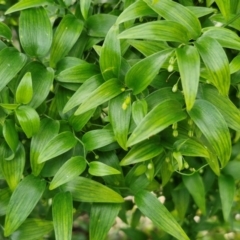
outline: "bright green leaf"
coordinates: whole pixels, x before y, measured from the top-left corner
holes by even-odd
[[[142,100],[138,100],[134,102],[133,101],[132,108],[132,117],[136,125],[140,125],[139,124],[145,116],[146,115],[148,111],[148,107],[147,103],[145,99],[140,99]]]
[[[232,74],[239,71],[240,69],[240,55],[237,55],[237,56],[233,58],[229,66],[230,68],[230,73]]]
[[[68,192],[61,192],[54,196],[53,200],[52,209],[53,222],[55,235],[56,240],[71,240],[72,238],[72,234],[73,214],[72,197],[70,193]]]
[[[64,163],[54,176],[50,184],[49,189],[52,190],[65,183],[72,180],[79,175],[85,170],[86,166],[86,161],[83,157],[79,156],[74,156],[76,157],[72,157]]]
[[[126,76],[125,79],[126,84],[129,88],[133,90],[133,94],[137,94],[141,92],[151,83],[154,78],[158,73],[162,65],[171,54],[173,50],[163,50],[147,57],[137,63],[128,71]]]
[[[214,13],[215,9],[213,8],[204,7],[198,6],[185,6],[198,18],[205,16],[209,14]]]
[[[32,136],[38,132],[40,125],[40,119],[38,113],[32,108],[28,106],[19,106],[15,111],[19,123],[27,137],[28,138],[32,137]]]
[[[232,206],[233,206],[233,202],[235,194],[235,182],[233,177],[228,175],[221,175],[218,179],[219,190],[222,206],[223,216],[225,221],[229,223],[229,219]]]
[[[215,0],[216,3],[225,19],[228,20],[229,20],[230,15],[231,11],[231,1],[227,0]]]
[[[91,175],[96,176],[104,176],[108,175],[121,174],[121,172],[114,168],[109,166],[108,165],[101,162],[93,161],[89,163],[89,169],[88,171]]]
[[[122,148],[126,150],[126,145],[128,134],[130,122],[131,114],[131,97],[129,93],[125,92],[110,100],[109,105],[109,119],[116,139],[119,144]]]
[[[115,97],[125,90],[124,89],[121,84],[117,79],[113,79],[109,80],[104,83],[96,89],[85,99],[77,110],[76,109],[75,115],[78,115],[85,112],[102,104]]]
[[[129,146],[133,145],[154,135],[161,131],[170,125],[186,118],[186,113],[182,111],[181,104],[173,100],[166,100],[158,105],[154,108],[148,113],[134,130],[128,140],[127,145]]]
[[[62,189],[65,191],[69,191],[72,193],[73,199],[73,200],[83,202],[105,202],[120,203],[124,201],[124,199],[116,192],[100,183],[87,178],[81,177],[79,177],[63,185]]]
[[[24,221],[32,211],[41,197],[44,191],[46,186],[46,182],[45,181],[33,176],[34,175],[29,175],[23,179],[18,185],[11,196],[6,215],[4,229],[4,235],[7,236],[11,235]]]
[[[113,78],[118,78],[120,70],[121,64],[121,53],[120,40],[117,38],[119,30],[119,26],[114,24],[108,32],[101,49],[100,58],[100,65],[101,71],[103,76],[106,81]]]
[[[218,156],[223,168],[229,160],[231,152],[231,142],[229,130],[226,122],[221,114],[217,109],[217,108],[207,101],[205,100],[196,100],[194,105],[189,114],[192,119],[207,139]],[[211,129],[211,131],[208,130]]]
[[[120,210],[121,206],[120,204],[114,203],[113,204],[107,203],[95,203],[91,205],[90,218],[91,219],[89,228],[90,240],[101,240],[106,238],[107,234],[114,223],[117,216]]]
[[[17,103],[28,104],[31,100],[33,95],[32,80],[31,73],[29,72],[27,72],[23,77],[20,82],[16,91],[16,101]]]
[[[183,174],[182,179],[184,184],[187,189],[192,196],[196,204],[200,209],[203,214],[207,213],[206,212],[205,192],[204,185],[201,176],[197,172],[192,175],[188,176],[184,176]]]
[[[228,59],[226,55],[226,54],[221,46],[217,41],[218,40],[212,39],[213,38],[203,36],[196,41],[195,44],[204,63],[206,67],[210,77],[209,81],[218,88],[219,92],[223,95],[228,95],[228,93],[230,85],[230,72]]]
[[[142,24],[131,28],[126,30],[121,33],[117,36],[121,39],[146,39],[150,40],[167,41],[171,41],[175,42],[186,43],[189,41],[189,37],[188,37],[186,28],[177,22],[164,20],[160,20],[162,21],[156,21],[145,23]]]
[[[0,51],[0,74],[1,78],[0,87],[0,91],[3,89],[22,68],[25,64],[27,60],[27,57],[23,54],[18,52],[16,49],[12,48],[4,48],[4,49]]]
[[[81,0],[80,3],[80,8],[82,15],[83,16],[85,20],[87,20],[89,11],[91,4],[91,0]]]
[[[83,23],[73,15],[68,14],[63,17],[54,34],[53,41],[50,53],[50,65],[51,67],[55,67],[57,62],[65,56],[67,55],[67,54],[71,49],[79,37],[83,28]]]
[[[71,132],[67,131],[65,131],[55,136],[51,139],[50,140],[41,151],[38,157],[38,163],[41,163],[51,159],[62,154],[66,152],[72,148],[76,145],[77,141],[73,134]]]
[[[51,46],[52,42],[52,26],[47,13],[44,8],[40,7],[41,8],[32,8],[21,11],[21,14],[19,20],[19,35],[21,44],[25,52],[32,57],[40,57],[45,56],[48,52]]]
[[[151,193],[144,190],[140,190],[135,196],[135,200],[136,204],[142,213],[151,220],[152,220],[155,225],[171,235],[175,237],[180,240],[189,240],[189,239],[186,234],[180,226],[175,219],[163,204],[152,194]]]
[[[148,0],[144,0],[149,6],[150,7],[161,16],[167,20],[173,21],[177,22],[186,28],[188,32],[187,33],[188,36],[193,39],[197,39],[200,36],[201,32],[201,26],[199,21],[197,17],[189,9],[178,3],[173,1],[165,0],[156,1]]]
[[[200,58],[198,53],[195,47],[186,45],[182,48],[178,48],[176,51],[177,60],[180,74],[183,91],[184,96],[187,110],[189,111],[192,107],[194,103],[197,93],[200,74]]]
[[[4,189],[0,189],[0,216],[6,215],[7,207],[11,196],[11,192],[9,188],[2,188]]]

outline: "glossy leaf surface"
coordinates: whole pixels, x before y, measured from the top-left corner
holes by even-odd
[[[121,172],[114,168],[109,166],[108,165],[101,162],[93,161],[89,163],[89,169],[88,171],[91,175],[96,176],[104,176],[108,175],[121,174]]]

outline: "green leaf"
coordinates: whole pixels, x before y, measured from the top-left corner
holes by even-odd
[[[79,175],[85,170],[86,166],[86,160],[81,156],[74,156],[76,157],[72,157],[64,163],[54,176],[50,184],[49,189],[52,190],[65,183],[72,180]]]
[[[125,92],[110,100],[109,105],[109,119],[116,139],[119,144],[122,148],[126,150],[126,145],[128,134],[131,116],[131,98],[129,93]]]
[[[5,139],[5,140],[12,151],[13,155],[11,156],[14,157],[15,153],[16,153],[18,145],[19,145],[19,141],[18,134],[16,130],[14,121],[9,119],[6,119],[3,126],[3,135]]]
[[[56,78],[59,82],[80,83],[84,82],[88,79],[95,75],[99,74],[99,68],[97,65],[88,63],[86,62],[84,62],[80,64],[79,65],[68,68],[57,75]]]
[[[227,123],[229,127],[237,131],[240,131],[240,111],[228,97],[223,96],[219,94],[215,88],[207,85],[203,85],[201,89],[201,94],[200,96],[204,99],[208,101],[216,107],[222,115]]]
[[[43,65],[36,61],[34,61],[25,66],[22,72],[21,78],[22,77],[28,72],[29,72],[31,73],[32,81],[33,94],[31,102],[30,101],[29,106],[35,108],[39,107],[41,103],[45,100],[48,95],[50,91],[51,86],[53,82],[54,77],[54,73],[53,69],[49,68],[47,68]]]
[[[91,4],[91,0],[83,0],[81,1],[80,2],[80,8],[82,15],[85,20],[87,20],[89,11]]]
[[[147,103],[145,99],[141,99],[141,100],[134,101],[132,105],[132,117],[136,125],[140,125],[139,124],[145,116],[146,115],[148,111],[148,107]]]
[[[113,26],[116,21],[117,17],[113,15],[107,14],[96,14],[89,17],[86,22],[86,25],[88,29],[88,35],[92,37],[102,38],[106,36],[111,27]]]
[[[8,146],[4,143],[2,143],[0,147],[0,152],[1,156],[0,163],[0,169],[11,191],[13,191],[17,186],[22,178],[23,170],[24,172],[25,160],[25,150],[22,144],[19,144],[15,154],[11,160],[5,160],[5,158],[9,157]]]
[[[114,223],[117,216],[120,210],[121,206],[120,204],[112,203],[114,204],[106,203],[108,204],[102,203],[93,203],[91,207],[90,216],[91,221],[90,222],[89,230],[90,236],[89,240],[100,240],[105,239],[110,229]]]
[[[45,56],[48,52],[51,46],[52,42],[52,26],[47,13],[44,8],[40,7],[41,8],[32,8],[25,10],[21,11],[19,22],[19,35],[21,44],[25,52],[32,57],[40,57]]]
[[[51,231],[53,230],[53,225],[51,221],[40,219],[28,218],[30,219],[26,219],[22,225],[11,235],[11,239],[14,240],[33,240],[40,239],[46,235]]]
[[[32,108],[31,107],[22,105],[15,110],[16,116],[19,122],[19,123],[27,137],[28,138],[32,137],[32,136],[38,132],[40,125],[40,119],[38,113]]]
[[[31,100],[33,95],[32,80],[31,73],[29,72],[27,72],[23,77],[20,82],[17,88],[16,93],[16,101],[17,103],[28,104]]]
[[[93,161],[89,163],[89,171],[88,169],[89,174],[93,175],[94,176],[104,176],[108,175],[121,174],[121,172],[114,168],[109,166],[108,165],[101,162]]]
[[[7,48],[9,47],[2,49],[0,52],[0,74],[1,78],[0,87],[0,91],[9,83],[22,68],[25,64],[27,60],[27,58],[24,54],[20,53],[14,48]]]
[[[50,65],[51,67],[55,67],[57,62],[65,56],[66,56],[73,46],[79,37],[82,31],[83,27],[83,23],[73,15],[68,14],[63,17],[54,34],[53,41],[50,53]]]
[[[198,18],[205,16],[209,14],[214,13],[215,9],[213,8],[204,7],[196,6],[185,6]]]
[[[183,43],[187,43],[189,40],[189,38],[187,34],[187,29],[183,26],[177,22],[171,21],[162,20],[160,21],[156,21],[145,23],[142,24],[131,28],[126,30],[121,33],[117,36],[121,39],[146,39],[151,40],[166,41],[170,41]]]
[[[215,27],[208,27],[203,29],[203,36],[212,38],[218,41],[222,47],[229,48],[233,49],[240,50],[240,39],[236,33],[235,32],[225,28]]]
[[[72,234],[73,214],[72,197],[70,193],[68,192],[61,192],[56,195],[55,195],[53,199],[52,210],[53,221],[55,236],[56,240],[71,240],[72,238]]]
[[[219,190],[222,206],[223,216],[225,221],[228,222],[229,222],[229,220],[231,209],[232,208],[235,195],[235,182],[233,177],[229,175],[222,175],[218,177],[218,180]]]
[[[190,117],[195,123],[201,131],[213,148],[218,156],[223,168],[229,160],[231,153],[231,142],[229,130],[226,122],[221,114],[212,104],[205,100],[195,100],[195,104],[189,113]],[[208,130],[211,129],[211,131]]]
[[[0,216],[2,216],[6,214],[8,204],[11,196],[11,192],[9,188],[3,188],[5,189],[0,189]]]
[[[237,55],[237,56],[233,58],[229,66],[230,68],[230,73],[232,74],[239,71],[240,69],[240,55]]]
[[[122,165],[122,166],[136,163],[148,160],[153,158],[160,154],[162,151],[163,153],[163,148],[160,143],[158,139],[154,138],[149,138],[151,139],[142,142],[132,147],[132,148],[122,160],[121,159],[120,165]]]
[[[101,49],[100,60],[99,60],[101,71],[103,76],[106,81],[113,78],[118,78],[120,70],[121,62],[121,53],[120,40],[117,38],[119,30],[119,26],[114,24],[108,32]]]
[[[51,139],[57,136],[60,127],[58,122],[48,118],[46,118],[41,120],[39,132],[35,135],[32,138],[30,148],[30,161],[32,172],[33,175],[38,176],[41,171],[44,165],[44,163],[40,164],[38,162],[38,158],[43,149],[46,147]]]
[[[155,107],[148,113],[134,130],[128,140],[127,145],[128,146],[129,146],[133,145],[154,135],[166,128],[170,125],[186,118],[186,113],[182,110],[181,105],[180,103],[174,100],[166,100]]]
[[[23,179],[18,185],[11,196],[6,215],[4,229],[4,234],[6,237],[12,234],[25,220],[32,211],[41,197],[45,189],[46,185],[45,181],[33,176],[34,175],[29,175]]]
[[[87,151],[91,151],[95,149],[97,149],[115,142],[115,137],[113,131],[110,129],[98,129],[96,130],[92,130],[87,132],[83,135],[82,140]]]
[[[104,83],[92,92],[85,101],[83,101],[79,108],[76,110],[75,115],[78,115],[83,113],[104,103],[115,97],[125,90],[124,89],[121,84],[117,79],[112,79],[110,80],[109,80]]]
[[[18,2],[9,8],[5,13],[5,15],[8,14],[18,11],[30,8],[37,7],[49,4],[53,3],[52,2],[52,0],[20,0],[22,1]]]
[[[10,29],[7,25],[2,22],[0,22],[0,37],[5,38],[9,40],[13,39],[12,38],[12,33]]]
[[[196,41],[195,44],[202,59],[206,67],[210,77],[209,81],[213,83],[217,88],[222,95],[228,95],[228,93],[230,85],[230,72],[228,59],[226,55],[226,54],[221,46],[216,40],[209,37],[207,37],[203,36]]]
[[[147,57],[137,63],[128,71],[126,76],[125,79],[126,84],[129,88],[133,90],[133,94],[137,94],[142,92],[152,81],[157,74],[158,74],[159,70],[168,57],[172,54],[172,50],[163,50]],[[135,80],[138,79],[138,81]]]
[[[71,132],[67,131],[65,131],[53,137],[41,151],[38,157],[38,163],[41,163],[51,159],[62,154],[66,152],[72,148],[76,145],[77,141],[73,134]]]
[[[135,196],[135,200],[136,204],[142,213],[146,216],[151,220],[152,220],[155,225],[176,238],[182,240],[189,240],[189,239],[186,234],[180,226],[175,219],[162,203],[152,194],[144,190],[140,190]]]
[[[145,2],[141,1],[137,1],[133,3],[122,12],[117,19],[116,24],[118,24],[131,20],[138,18],[140,18],[146,16],[151,16],[156,17],[156,14]]]
[[[229,19],[231,12],[231,1],[227,0],[215,0],[216,3],[222,14],[226,20],[230,20]]]
[[[70,191],[73,197],[73,200],[83,202],[106,202],[119,203],[124,202],[124,200],[118,193],[107,187],[101,184],[100,183],[87,178],[81,177],[77,177],[77,178],[63,185],[62,189],[65,191]]]
[[[183,91],[183,92],[185,99],[186,107],[188,111],[191,109],[194,103],[197,93],[200,74],[200,58],[198,53],[195,47],[186,45],[182,48],[177,48],[176,51],[177,60],[180,74]]]
[[[72,109],[80,104],[89,97],[90,94],[104,82],[101,74],[93,76],[84,82],[75,93],[74,93],[65,106],[63,110],[63,113],[65,113]]]
[[[202,214],[206,214],[206,210],[205,193],[204,185],[202,179],[202,178],[197,172],[192,175],[188,176],[184,176],[183,174],[182,179],[184,184],[187,189],[192,196],[196,204],[199,208],[201,210]]]
[[[150,7],[161,16],[167,20],[174,21],[179,23],[187,29],[187,34],[190,39],[196,39],[200,36],[201,32],[201,25],[198,19],[189,9],[178,3],[172,1],[166,0],[156,1],[148,0],[144,0],[149,6]]]

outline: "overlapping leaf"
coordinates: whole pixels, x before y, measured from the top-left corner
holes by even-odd
[[[88,171],[91,175],[96,176],[102,176],[111,175],[120,174],[122,173],[118,170],[101,162],[95,161],[93,161],[89,163],[89,169]]]
[[[184,96],[187,110],[189,111],[192,107],[194,103],[197,93],[200,74],[200,58],[196,48],[192,46],[185,46],[182,48],[178,48],[176,51],[177,60],[179,69]]]
[[[0,23],[0,37],[7,38],[5,39],[11,40],[12,38],[12,33],[9,27],[5,24],[1,22]]]

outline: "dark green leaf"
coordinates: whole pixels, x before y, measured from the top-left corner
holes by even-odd
[[[38,132],[40,125],[40,119],[38,113],[32,108],[31,107],[22,105],[15,110],[16,115],[20,125],[22,128],[27,137],[29,138],[31,137]]]
[[[61,192],[56,195],[53,199],[52,209],[53,221],[55,236],[56,240],[71,240],[72,238],[72,234],[73,214],[72,197],[70,193],[68,192]]]
[[[51,67],[55,67],[57,62],[65,56],[67,55],[67,54],[71,49],[79,37],[83,28],[83,23],[73,15],[68,14],[64,16],[57,28],[53,38],[53,41],[50,54],[50,65]]]
[[[65,183],[72,180],[79,175],[85,170],[86,166],[86,160],[81,156],[75,156],[66,161],[57,172],[52,180],[50,184],[49,189],[52,190]]]
[[[133,90],[133,94],[137,94],[141,92],[151,83],[154,78],[158,73],[162,65],[171,54],[173,50],[164,50],[149,56],[135,64],[127,73],[125,80],[126,84],[129,88]],[[138,79],[138,81],[135,80]]]
[[[3,188],[5,189],[0,189],[0,216],[2,216],[6,214],[8,204],[11,196],[11,192],[9,188]]]
[[[51,46],[52,42],[52,27],[47,13],[44,8],[40,7],[41,8],[32,8],[25,10],[21,11],[21,14],[19,20],[19,35],[21,44],[25,52],[32,57],[40,57],[45,56],[48,52]]]
[[[148,113],[134,130],[128,140],[127,145],[128,146],[129,146],[133,145],[154,135],[161,131],[170,125],[186,118],[186,113],[182,111],[181,104],[180,104],[174,100],[166,100],[155,107]]]
[[[151,219],[156,226],[162,229],[166,232],[175,237],[178,239],[185,240],[189,240],[189,239],[186,234],[182,229],[175,219],[162,203],[152,194],[144,190],[140,190],[135,196],[135,200],[136,204],[142,213],[150,219]]]
[[[7,38],[5,39],[11,40],[12,38],[12,33],[10,29],[7,25],[2,22],[0,22],[0,37]]]
[[[4,229],[4,235],[7,236],[11,235],[24,221],[32,211],[41,197],[45,189],[46,185],[45,181],[39,179],[39,178],[33,176],[33,175],[29,175],[23,179],[18,185],[11,196],[6,215]]]
[[[178,48],[176,51],[177,60],[180,74],[184,97],[185,97],[185,101],[187,110],[189,111],[192,107],[194,103],[197,93],[200,74],[200,58],[198,53],[195,47],[186,45],[182,48]]]
[[[188,176],[182,176],[183,182],[185,186],[189,192],[192,196],[196,204],[200,209],[203,215],[204,214],[207,213],[206,212],[205,191],[204,186],[201,176],[197,172],[192,175]]]
[[[71,132],[67,131],[65,131],[53,137],[44,147],[41,151],[38,157],[38,163],[41,163],[51,159],[62,154],[66,152],[72,148],[76,145],[77,141],[73,134]]]
[[[231,152],[231,142],[229,130],[226,122],[221,114],[212,104],[205,100],[196,100],[194,105],[192,109],[189,113],[190,116],[195,123],[207,139],[210,144],[215,151],[221,163],[222,167],[226,165],[229,160]],[[208,130],[211,129],[211,131]]]
[[[207,69],[208,73],[210,77],[209,81],[218,88],[219,92],[223,95],[228,95],[228,93],[230,85],[230,72],[228,59],[226,55],[226,54],[221,46],[216,40],[209,37],[202,36],[202,37],[197,40],[195,44],[204,63]]]
[[[235,182],[233,177],[228,175],[224,176],[225,175],[221,175],[218,179],[219,190],[222,206],[222,208],[224,219],[227,223],[229,220],[231,209],[232,208],[235,195]]]
[[[124,201],[124,200],[118,193],[107,187],[101,184],[100,183],[87,178],[81,177],[79,177],[63,185],[63,187],[62,187],[64,191],[68,191],[72,192],[73,200],[83,202],[105,202],[120,203]]]
[[[114,223],[115,220],[120,210],[121,206],[120,204],[112,203],[114,204],[106,203],[108,204],[102,203],[95,203],[91,205],[90,219],[91,219],[89,228],[90,238],[92,240],[101,240],[106,238],[108,232]]]
[[[3,89],[22,68],[25,64],[27,60],[27,57],[23,54],[18,52],[16,49],[12,48],[4,48],[4,49],[0,51],[0,74],[1,78],[0,87],[0,91]]]

